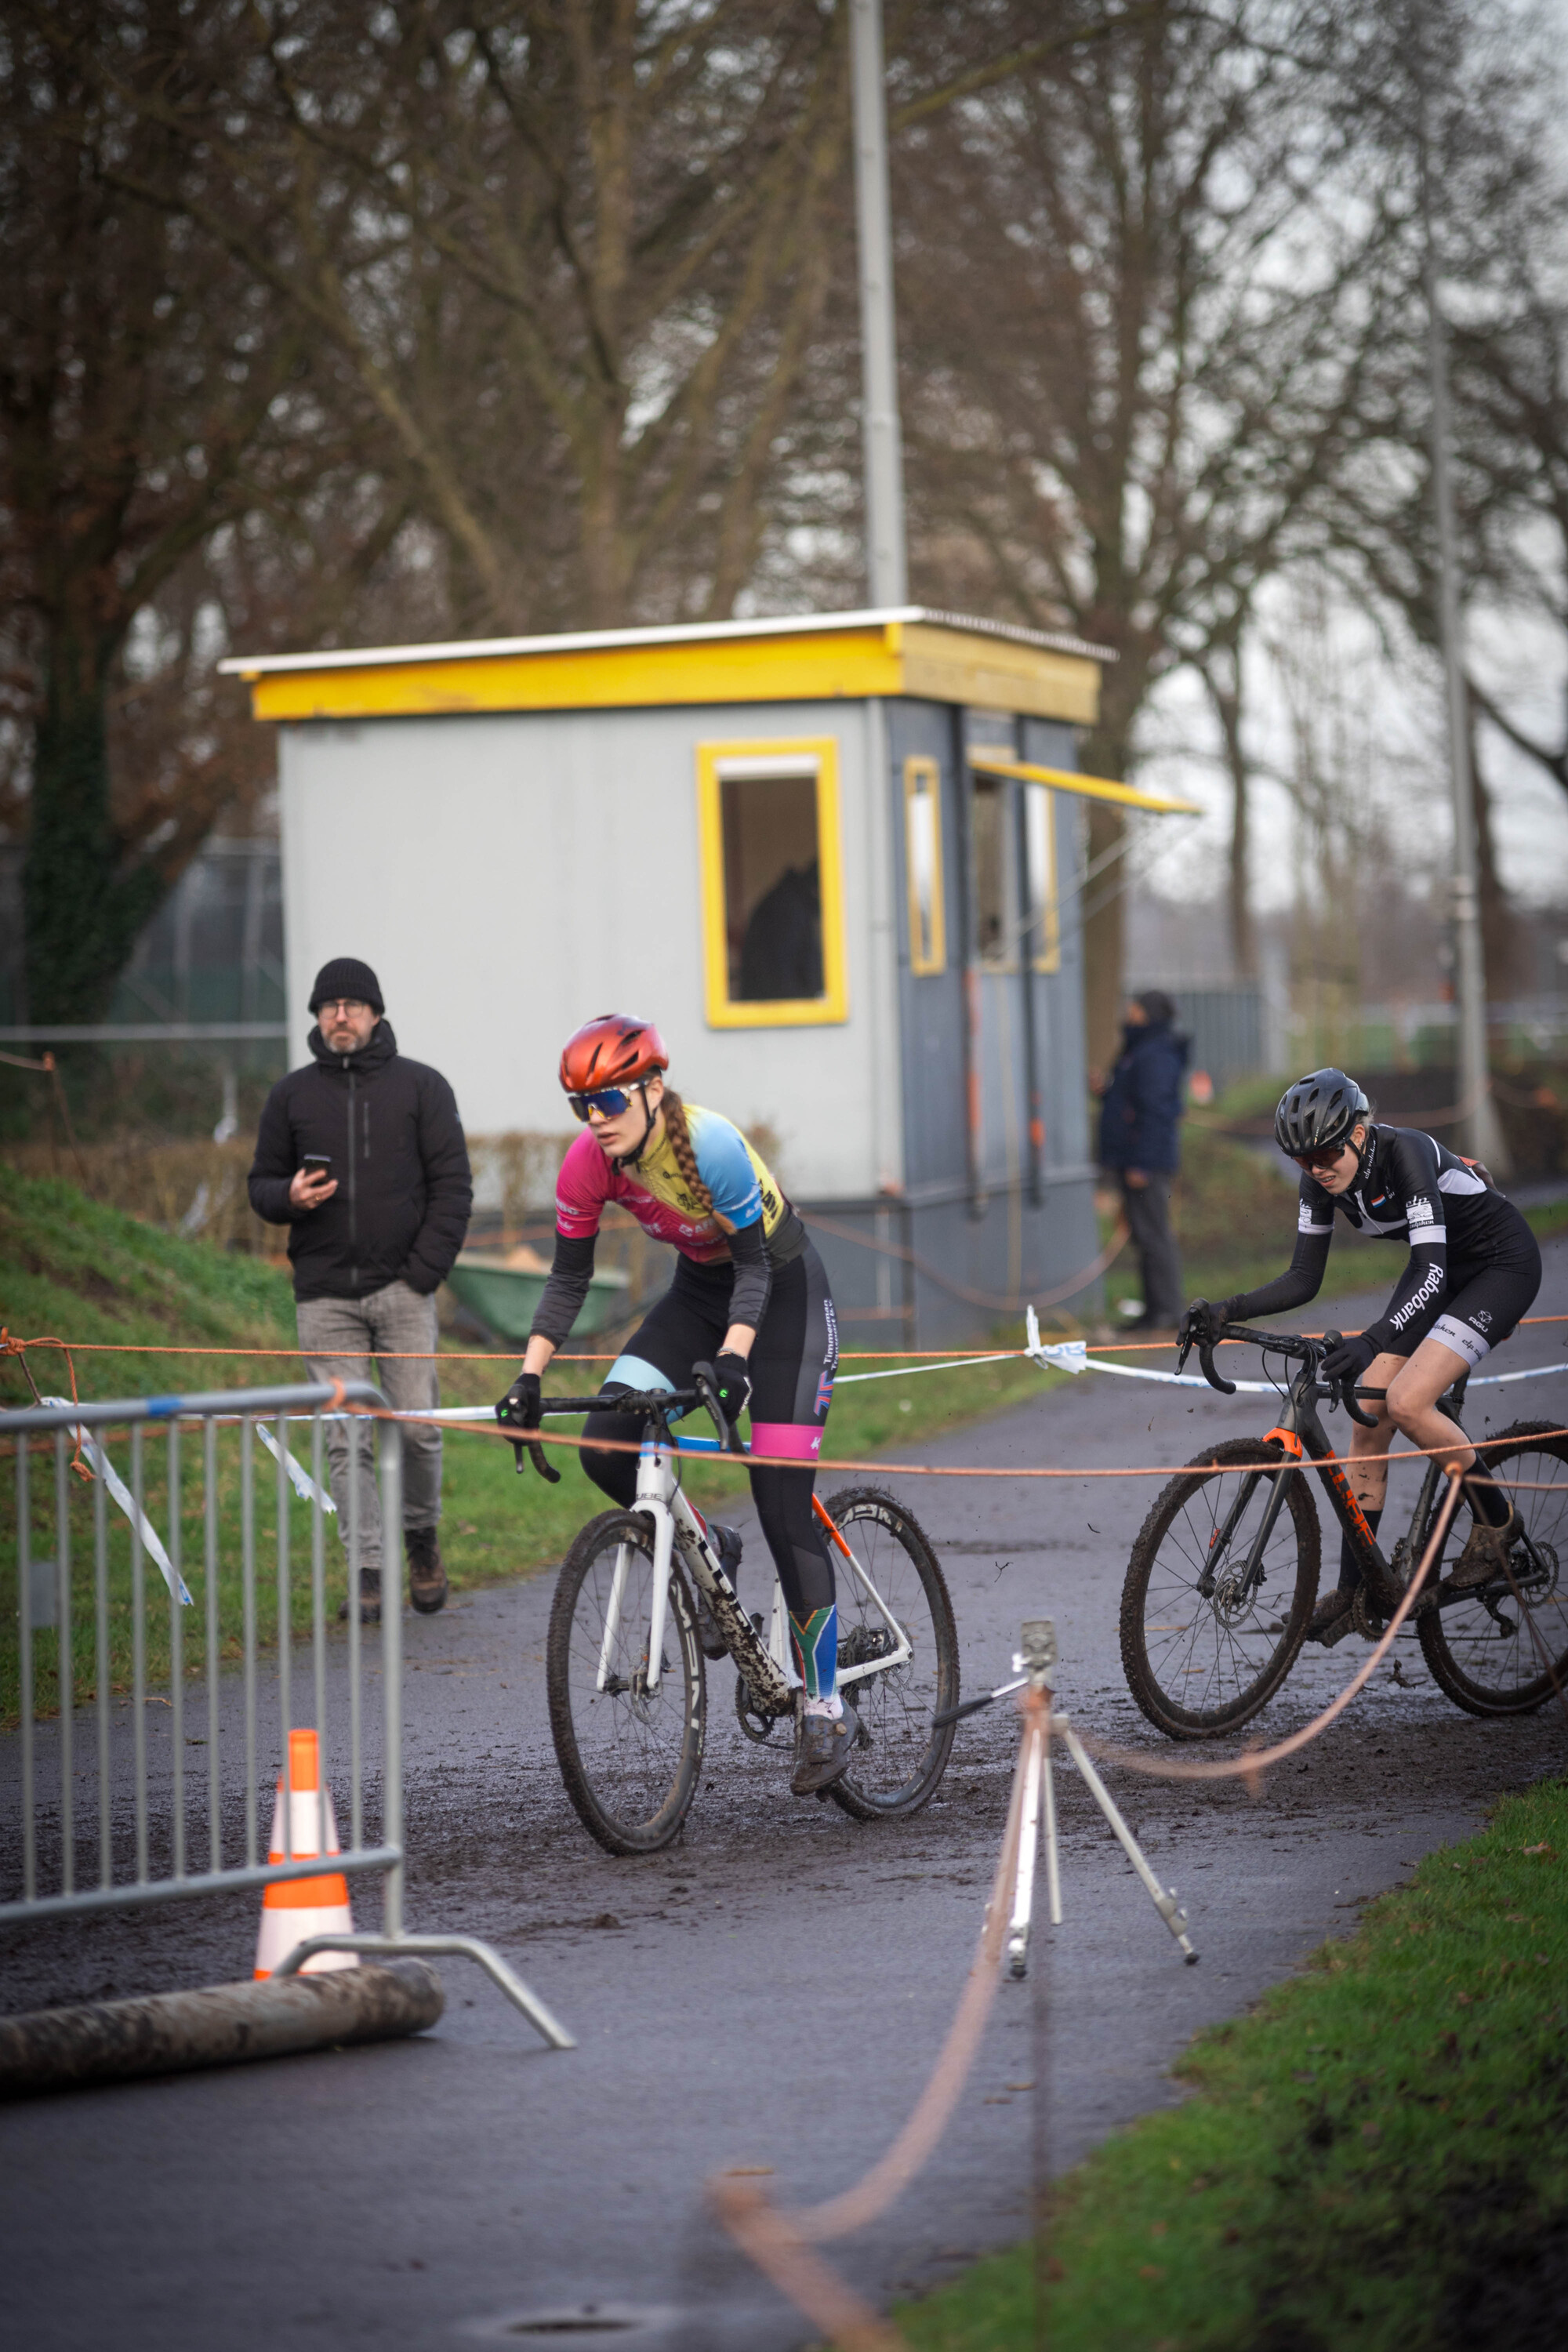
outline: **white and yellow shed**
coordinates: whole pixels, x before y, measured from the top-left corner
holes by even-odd
[[[562,1038],[590,1013],[624,1006],[656,1019],[673,1048],[672,1079],[688,1097],[777,1136],[781,1179],[812,1218],[851,1344],[946,1345],[987,1329],[1023,1298],[1059,1291],[1097,1254],[1083,1036],[1079,879],[1085,794],[1157,810],[1183,805],[1078,774],[1078,731],[1095,719],[1103,650],[1073,638],[914,608],[237,659],[223,667],[250,684],[256,718],[278,723],[289,999],[303,1018],[314,971],[345,953],[376,967],[401,1047],[449,1076],[471,1132],[562,1128],[555,1066]]]

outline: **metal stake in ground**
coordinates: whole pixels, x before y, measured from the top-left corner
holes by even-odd
[[[1051,1923],[1059,1926],[1062,1917],[1049,1745],[1052,1735],[1061,1738],[1104,1816],[1190,1966],[1199,1958],[1186,1934],[1187,1920],[1173,1889],[1163,1889],[1065,1714],[1056,1712],[1047,1676],[1058,1657],[1053,1622],[1035,1619],[1023,1624],[1021,1650],[1013,1660],[1016,1680],[982,1697],[933,1717],[933,1725],[957,1719],[1026,1685],[1044,1696],[1046,1710],[1039,1727],[1025,1734],[1030,1744],[1025,1755],[1024,1811],[1007,1947],[1009,1973],[1016,1979],[1026,1973],[1037,1843],[1043,1824]]]

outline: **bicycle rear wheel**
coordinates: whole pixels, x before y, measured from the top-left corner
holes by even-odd
[[[580,1531],[559,1573],[547,1638],[547,1690],[552,1738],[567,1793],[584,1827],[610,1853],[627,1855],[658,1851],[677,1837],[698,1786],[703,1747],[706,1681],[693,1605],[679,1560],[672,1561],[658,1683],[647,1686],[653,1584],[652,1537],[646,1517],[616,1511],[602,1514]]]
[[[912,1514],[881,1489],[853,1488],[828,1498],[824,1507],[864,1569],[887,1613],[841,1553],[835,1552],[840,1671],[893,1654],[899,1643],[887,1615],[911,1644],[910,1659],[885,1671],[855,1679],[846,1686],[846,1696],[858,1716],[869,1744],[857,1748],[854,1764],[827,1791],[843,1810],[860,1820],[910,1816],[930,1801],[947,1766],[956,1729],[952,1724],[932,1727],[932,1715],[958,1701],[960,1649],[951,1601],[937,1556]]]
[[[1279,1444],[1242,1438],[1209,1448],[1160,1493],[1134,1544],[1123,1589],[1120,1643],[1129,1686],[1145,1716],[1171,1738],[1219,1738],[1251,1718],[1277,1693],[1300,1651],[1315,1601],[1321,1557],[1320,1524],[1304,1476],[1293,1476],[1264,1554],[1262,1581],[1249,1595],[1239,1587],[1270,1493],[1272,1479],[1261,1475],[1286,1460]],[[1221,1536],[1245,1495],[1245,1503],[1223,1544]]]
[[[1521,1423],[1501,1433],[1510,1443],[1486,1450],[1485,1465],[1515,1502],[1529,1540],[1515,1547],[1510,1561],[1517,1594],[1506,1579],[1465,1595],[1451,1605],[1418,1614],[1416,1630],[1426,1665],[1441,1689],[1460,1707],[1478,1716],[1491,1717],[1532,1712],[1552,1696],[1554,1685],[1568,1695],[1568,1439],[1550,1434],[1554,1424]]]

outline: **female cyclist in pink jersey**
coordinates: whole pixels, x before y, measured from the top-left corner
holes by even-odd
[[[683,1101],[663,1080],[669,1057],[658,1029],[628,1015],[601,1015],[576,1030],[563,1051],[559,1080],[584,1130],[569,1149],[559,1176],[554,1258],[517,1379],[496,1409],[499,1420],[524,1429],[540,1425],[542,1374],[571,1330],[587,1292],[603,1208],[613,1200],[678,1253],[674,1279],[611,1369],[605,1392],[688,1388],[698,1365],[709,1371],[731,1429],[750,1405],[753,1450],[800,1462],[800,1469],[754,1467],[749,1475],[759,1518],[784,1592],[795,1656],[805,1694],[793,1792],[814,1795],[835,1781],[848,1767],[861,1727],[837,1690],[837,1633],[834,1569],[812,1513],[812,1487],[838,1357],[835,1313],[822,1264],[799,1218],[760,1156],[727,1118]],[[636,1505],[636,1455],[586,1447],[581,1457],[588,1475],[623,1509]],[[609,1410],[588,1417],[588,1439],[624,1438],[628,1423]],[[714,1530],[732,1576],[741,1543],[732,1530]],[[710,1629],[703,1647],[720,1656],[724,1647]]]

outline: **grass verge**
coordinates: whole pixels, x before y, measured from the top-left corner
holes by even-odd
[[[246,1387],[300,1379],[289,1277],[272,1264],[175,1235],[89,1200],[64,1181],[30,1179],[0,1163],[0,1318],[14,1335],[143,1348],[196,1347],[196,1356],[78,1354],[75,1373],[84,1397]],[[489,1585],[559,1560],[576,1529],[604,1504],[564,1448],[555,1454],[561,1484],[515,1475],[510,1450],[490,1436],[453,1431],[446,1449],[443,1551],[456,1591]],[[838,1386],[827,1439],[832,1455],[862,1459],[893,1444],[909,1446],[1036,1395],[1062,1378],[1017,1360]],[[1203,1139],[1191,1177],[1209,1237],[1245,1229],[1258,1190],[1255,1169],[1237,1146]],[[90,1610],[91,1489],[73,1476],[68,1482],[73,1584],[72,1679],[79,1699],[94,1694],[96,1667]],[[220,1628],[225,1655],[236,1654],[239,1619],[237,1432],[220,1435]],[[129,1527],[110,1510],[110,1675],[116,1691],[128,1687],[132,1629]],[[455,1349],[441,1362],[440,1400],[447,1405],[490,1402],[510,1379],[515,1357],[464,1362]],[[1277,1271],[1289,1255],[1289,1218],[1273,1257],[1258,1263],[1197,1257],[1188,1267],[1191,1288],[1215,1294]],[[196,1436],[185,1434],[181,1519],[187,1581],[204,1557]],[[18,1702],[17,1619],[10,1600],[0,1611],[0,1722],[14,1722]],[[276,1557],[276,1470],[258,1450],[254,1462],[258,1559]],[[33,1539],[38,1558],[56,1552],[52,1465],[38,1460],[33,1481]],[[1353,1241],[1330,1260],[1342,1290],[1382,1276],[1389,1263]],[[689,1489],[703,1508],[745,1491],[741,1469],[703,1465],[689,1474]],[[148,1439],[145,1467],[148,1515],[162,1530],[168,1516],[166,1454],[163,1436]],[[58,1689],[56,1635],[42,1631],[36,1641],[36,1688],[40,1712],[53,1712]],[[148,1614],[149,1678],[167,1677],[171,1632],[161,1606]],[[66,1359],[47,1349],[30,1356],[33,1376],[45,1392],[70,1393]],[[0,1593],[14,1594],[14,1531],[8,1505],[0,1515]],[[31,1401],[19,1363],[0,1358],[0,1403]],[[562,1365],[551,1381],[557,1394],[593,1385],[603,1366]],[[346,1583],[341,1545],[327,1543],[327,1608],[334,1612]],[[276,1601],[264,1575],[259,1594],[261,1639],[276,1635]],[[290,1501],[295,1544],[309,1537],[306,1506]],[[127,1475],[129,1448],[122,1437],[110,1445],[117,1468]],[[1016,1328],[997,1344],[1020,1345]],[[237,1348],[271,1351],[236,1358]]]
[[[1272,1990],[1250,2015],[1200,2035],[1175,2071],[1196,2093],[1184,2106],[1141,2119],[1066,2178],[1054,2193],[1044,2335],[1037,2333],[1028,2248],[987,2261],[937,2294],[896,2315],[919,2352],[1021,2352],[1045,2340],[1058,2352],[1423,2352],[1451,2346],[1531,2348],[1568,2341],[1568,1782],[1555,1781],[1502,1801],[1485,1832],[1425,1860],[1410,1886],[1376,1900],[1352,1938],[1322,1946],[1300,1975]]]
[[[261,1261],[175,1236],[89,1201],[67,1183],[26,1178],[0,1164],[0,1318],[14,1336],[88,1342],[74,1364],[83,1397],[255,1386],[302,1378],[294,1341],[293,1301],[288,1274]],[[454,1590],[477,1589],[557,1561],[578,1528],[605,1505],[567,1450],[554,1453],[560,1485],[514,1474],[511,1450],[493,1437],[458,1430],[446,1444],[442,1545]],[[907,1444],[1034,1394],[1062,1378],[1017,1362],[841,1388],[831,1415],[833,1450],[858,1458],[895,1442]],[[68,1480],[73,1606],[72,1678],[79,1701],[95,1695],[95,1633],[91,1619],[92,1487],[73,1476]],[[238,1432],[219,1433],[219,1615],[222,1654],[237,1656],[240,1619]],[[129,1688],[133,1623],[129,1523],[110,1509],[110,1680],[116,1692]],[[259,1637],[276,1638],[277,1471],[258,1448],[253,1461]],[[14,1517],[7,1494],[0,1520],[0,1722],[15,1722],[19,1701]],[[515,1370],[515,1356],[463,1361],[456,1351],[440,1365],[440,1399],[447,1405],[492,1402]],[[200,1433],[184,1433],[181,1524],[184,1570],[203,1615]],[[34,1555],[52,1559],[57,1549],[54,1464],[35,1454],[30,1482]],[[160,1431],[146,1438],[143,1486],[149,1519],[168,1533],[167,1440]],[[148,1678],[167,1680],[172,1637],[156,1570],[149,1566]],[[40,1714],[56,1709],[59,1663],[55,1633],[35,1635],[35,1687]],[[742,1469],[703,1465],[691,1471],[689,1488],[705,1507],[746,1489]],[[65,1356],[46,1349],[28,1356],[33,1376],[43,1392],[71,1392]],[[19,1362],[0,1358],[0,1403],[20,1406],[32,1399]],[[331,1613],[346,1588],[342,1548],[329,1538],[325,1600]],[[593,1386],[604,1366],[562,1365],[550,1382],[557,1394]],[[195,1347],[195,1356],[92,1354],[90,1342],[149,1349]],[[289,1499],[295,1558],[308,1558],[309,1510]],[[110,1441],[110,1459],[129,1481],[131,1447],[122,1434]],[[186,1659],[196,1634],[186,1612]],[[296,1429],[291,1443],[301,1451],[310,1433]],[[236,1358],[233,1348],[270,1351]]]

